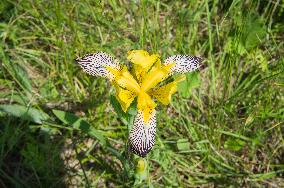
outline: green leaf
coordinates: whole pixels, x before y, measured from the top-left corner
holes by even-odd
[[[24,106],[29,103],[29,99],[24,95],[19,92],[15,91],[11,92],[12,91],[8,91],[6,92],[0,92],[0,99],[3,98],[1,99],[12,101],[16,103]]]
[[[27,95],[31,95],[32,91],[32,84],[27,72],[23,67],[15,63],[9,62],[11,61],[6,61],[5,66],[6,66],[8,71],[16,82],[26,91]]]
[[[228,149],[234,151],[238,151],[242,149],[246,144],[246,142],[242,140],[238,139],[230,139],[226,141],[224,145],[225,149]]]
[[[110,98],[110,102],[114,109],[114,110],[117,114],[121,120],[125,125],[130,125],[132,124],[133,118],[137,113],[136,104],[135,106],[134,102],[131,104],[127,111],[127,113],[124,112],[121,107],[119,102],[118,101],[115,96],[111,95]]]
[[[137,112],[137,100],[134,100],[130,106],[127,111],[127,114],[131,116],[132,114],[132,116],[136,116]]]
[[[97,130],[84,120],[78,117],[71,113],[58,110],[53,110],[54,115],[64,123],[68,125],[70,125],[74,128],[80,130],[85,133],[90,135],[90,136],[94,137],[99,140],[99,141],[102,145],[106,145],[106,140],[104,136]]]
[[[119,102],[114,95],[111,95],[110,97],[111,103],[116,113],[120,116],[120,115],[123,116],[127,114],[123,111]]]
[[[188,85],[187,80],[184,81],[179,83],[178,86],[178,91],[182,96],[186,98],[190,96],[191,95],[191,91],[189,89]]]
[[[252,14],[253,15],[248,15],[246,18],[244,28],[242,40],[245,47],[245,48],[249,50],[256,47],[260,44],[261,44],[261,40],[263,40],[266,34],[266,29],[263,20],[261,19],[257,16]]]
[[[188,139],[179,139],[177,142],[177,149],[180,151],[185,151],[190,149],[190,145],[188,141]]]
[[[14,104],[16,105],[0,105],[0,110],[9,114],[13,116],[18,117],[22,119],[30,121],[35,123],[42,124],[42,121],[49,119],[49,116],[45,113],[35,108],[18,105]]]
[[[284,171],[282,168],[281,170],[264,173],[258,174],[253,174],[252,173],[251,178],[253,178],[254,182],[256,180],[261,180],[270,179],[278,175],[276,174],[279,173],[280,173]]]
[[[26,70],[21,66],[17,64],[12,65],[14,66],[14,73],[16,78],[17,78],[24,88],[24,89],[30,93],[32,92],[32,86],[31,81]]]
[[[191,90],[194,88],[198,87],[200,84],[199,74],[197,72],[194,72],[186,74],[186,80],[182,82],[181,81],[178,85],[178,91],[182,96],[186,98],[190,96],[191,94]]]
[[[45,82],[41,87],[40,91],[40,95],[44,98],[48,100],[49,99],[56,99],[54,98],[58,97],[59,94],[57,90],[56,89],[55,85],[53,84],[49,81]]]

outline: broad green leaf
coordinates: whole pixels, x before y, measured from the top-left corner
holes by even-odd
[[[110,98],[110,102],[114,109],[114,110],[117,114],[121,120],[125,125],[129,125],[131,126],[133,122],[134,117],[137,113],[136,105],[135,101],[131,104],[126,113],[123,111],[121,107],[119,102],[118,101],[115,96],[111,95]]]
[[[45,113],[35,108],[18,105],[14,104],[16,105],[0,105],[0,111],[6,112],[7,113],[13,116],[18,117],[25,120],[31,121],[35,123],[42,124],[42,121],[49,119],[49,116]]]
[[[236,37],[228,37],[228,39],[227,39],[224,47],[224,51],[233,54],[231,53],[236,53],[236,52],[240,55],[241,55],[245,54],[246,50],[246,49],[243,44],[243,43],[240,42],[239,38],[235,36]]]
[[[125,113],[122,109],[120,104],[116,98],[115,96],[111,95],[110,97],[110,101],[115,111],[124,124],[128,125],[126,124],[128,124],[128,120],[127,113]]]
[[[19,92],[15,91],[10,92],[6,91],[8,92],[0,92],[0,98],[7,100],[12,101],[18,104],[22,105],[26,106],[25,105],[29,103],[29,99],[23,94]]]
[[[191,90],[194,88],[198,87],[200,85],[199,74],[196,72],[191,72],[193,73],[188,73],[186,76],[186,80],[182,82],[181,81],[178,85],[178,91],[182,96],[186,98],[190,96],[191,94]]]
[[[54,115],[64,123],[68,125],[70,125],[74,128],[82,131],[83,132],[88,134],[93,137],[97,138],[102,145],[106,145],[106,140],[104,136],[97,130],[84,120],[78,117],[71,113],[58,110],[53,110]]]
[[[191,95],[191,91],[189,89],[188,85],[187,80],[184,81],[179,83],[178,86],[178,91],[182,96],[186,98],[190,96]]]

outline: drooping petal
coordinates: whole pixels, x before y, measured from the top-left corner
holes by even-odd
[[[156,106],[156,104],[147,93],[143,92],[140,92],[138,96],[137,102],[137,106],[138,110],[142,111],[143,115],[144,122],[148,123],[149,119],[150,119],[150,115],[155,108]]]
[[[185,76],[181,76],[181,77],[172,82],[169,83],[158,88],[153,89],[150,93],[151,93],[152,97],[153,96],[164,105],[168,105],[170,102],[172,94],[174,94],[177,90],[177,84],[182,81],[185,80]]]
[[[124,112],[126,112],[128,108],[131,104],[136,96],[136,94],[135,93],[128,90],[123,89],[119,87],[116,87],[116,91],[117,95],[116,96]]]
[[[107,78],[111,80],[115,77],[114,74],[109,71],[106,67],[110,67],[114,70],[120,70],[120,66],[118,61],[108,54],[103,52],[96,52],[98,53],[88,54],[80,58],[78,58],[75,60],[80,66],[83,70],[85,72],[91,75],[96,76]]]
[[[131,50],[133,51],[129,51],[128,54],[127,59],[133,63],[133,64],[138,65],[147,72],[155,62],[159,59],[159,55],[158,54],[154,54],[150,55],[149,54],[147,51],[141,50]]]
[[[134,120],[134,125],[131,131],[130,130],[129,141],[129,145],[132,152],[141,157],[145,157],[152,149],[155,143],[156,127],[156,113],[154,109],[150,114],[150,118],[148,122],[149,123],[145,123],[143,116],[143,112],[139,111]]]
[[[197,69],[201,66],[201,61],[203,60],[199,57],[188,55],[173,55],[175,56],[171,56],[166,59],[164,64],[167,65],[174,63],[174,65],[170,70],[171,74],[176,73],[181,73],[181,74],[193,71]]]

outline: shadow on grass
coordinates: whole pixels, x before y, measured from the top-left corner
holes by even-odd
[[[108,95],[95,93],[97,94],[90,95],[92,96],[86,98],[82,101],[79,102],[69,101],[64,100],[64,102],[57,102],[61,100],[57,99],[53,102],[43,103],[41,106],[41,108],[45,111],[49,111],[53,109],[55,109],[72,112],[76,112],[87,111],[90,109],[95,109],[99,107],[100,105],[104,104],[107,99],[108,101]]]
[[[31,124],[29,122],[20,120],[21,119],[5,116],[0,118],[0,153],[0,187],[64,187],[64,181],[65,170],[63,162],[60,156],[61,150],[64,143],[64,140],[51,136],[50,133],[31,128]]]
[[[83,136],[82,132],[75,131],[71,139],[66,137],[58,136],[50,131],[39,128],[30,122],[9,116],[0,117],[0,180],[0,187],[67,187],[70,185],[81,186],[79,185],[92,186],[92,184],[109,186],[120,185],[127,185],[130,181],[123,171],[122,165],[113,152],[106,149],[108,146],[102,146],[98,144],[97,139],[89,139],[93,141],[92,147],[86,146],[86,151],[80,147],[87,144],[88,136]],[[81,121],[78,128],[89,131],[90,126]],[[66,158],[65,152],[71,152],[70,159]],[[99,177],[103,174],[108,177],[101,180]],[[75,120],[70,117],[66,118],[71,121]],[[77,178],[77,182],[72,181]],[[85,176],[81,174],[84,172]]]
[[[80,168],[83,172],[85,181],[89,187],[89,180],[88,176],[86,172],[91,173],[89,178],[92,178],[92,182],[94,182],[93,178],[94,179],[98,179],[103,174],[107,174],[107,178],[104,179],[104,184],[108,187],[114,184],[122,184],[124,185],[131,180],[129,172],[129,161],[121,154],[117,148],[112,145],[103,134],[103,133],[97,130],[87,122],[71,113],[62,111],[54,110],[53,112],[60,120],[76,129],[73,130],[80,130],[78,135],[73,134],[72,141],[72,150],[76,152],[76,157],[72,158],[79,161]],[[85,137],[82,137],[83,133],[89,136]],[[90,141],[93,143],[88,143]],[[71,144],[70,142],[69,148]]]

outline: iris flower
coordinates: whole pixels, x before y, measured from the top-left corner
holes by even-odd
[[[133,50],[128,52],[127,59],[133,64],[131,73],[128,69],[127,66],[119,63],[119,61],[108,54],[103,52],[99,52],[92,54],[88,54],[81,58],[77,58],[76,61],[85,72],[91,75],[107,78],[115,88],[116,92],[116,97],[120,104],[124,112],[126,112],[133,101],[137,98],[137,107],[138,111],[134,121],[133,127],[129,135],[129,145],[132,152],[141,157],[145,157],[151,150],[155,143],[156,127],[156,112],[155,108],[157,105],[155,101],[158,101],[164,105],[168,105],[170,103],[171,97],[177,90],[177,84],[185,79],[185,73],[193,71],[200,67],[201,58],[189,55],[176,55],[168,57],[162,64],[159,54],[150,54],[146,51],[142,50]],[[173,81],[163,84],[163,81],[175,74],[179,74]]]

